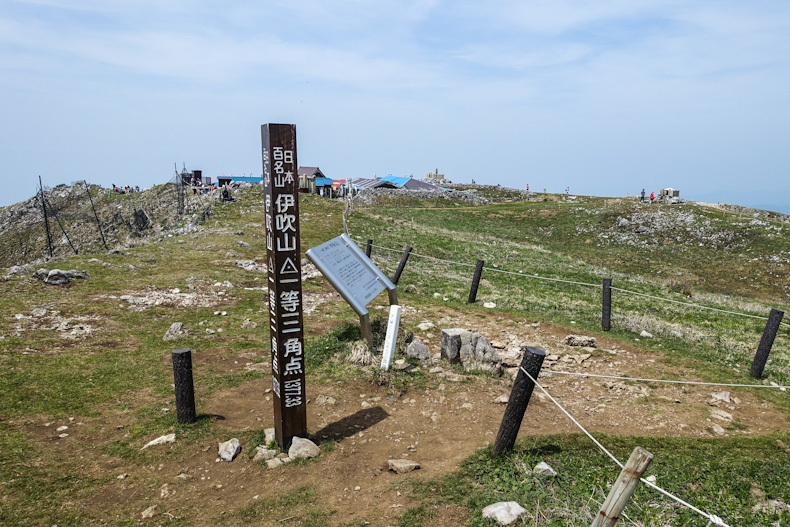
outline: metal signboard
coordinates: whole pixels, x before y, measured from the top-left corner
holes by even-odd
[[[288,448],[294,436],[305,437],[307,432],[306,415],[305,372],[299,218],[299,188],[295,124],[266,124],[261,126],[264,188],[265,222],[268,269],[268,298],[271,344],[272,384],[274,407],[275,434],[278,445],[283,449]]]
[[[370,330],[369,314],[366,305],[386,288],[388,292],[390,304],[394,305],[398,304],[395,285],[387,277],[365,254],[353,241],[346,233],[305,252],[310,261],[316,266],[360,317],[363,334],[369,344],[372,352],[372,336]]]

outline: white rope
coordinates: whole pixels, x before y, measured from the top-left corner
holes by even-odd
[[[645,297],[653,299],[717,312],[763,320],[768,320],[769,317],[754,315],[705,306],[697,304],[670,299],[611,286],[612,290]],[[596,284],[552,278],[526,274],[519,272],[506,271],[495,268],[484,267],[483,269],[487,271],[500,273],[547,281],[557,282],[592,287],[601,287],[601,284]],[[447,260],[437,258],[412,252],[413,256],[432,260],[449,264],[470,267],[475,267],[475,265]],[[402,253],[402,251],[372,244],[370,246],[392,252]],[[790,327],[790,324],[780,321],[780,325]],[[363,238],[356,237],[358,240]]]
[[[483,270],[505,274],[509,274],[517,276],[535,279],[587,286],[596,287],[600,287],[600,284],[593,284],[589,283],[572,281],[554,278],[544,277],[533,275],[528,275],[521,272],[514,272],[502,270],[496,268],[484,267]],[[469,267],[476,267],[475,265],[447,260],[445,260],[433,257],[412,252],[411,255],[413,256],[450,264]],[[385,247],[373,244],[370,246],[393,252],[402,253],[402,251],[392,249]]]
[[[444,263],[463,266],[470,267],[475,267],[475,265],[441,259],[412,252],[411,251],[410,255],[416,257],[428,259]],[[374,247],[392,252],[401,253],[404,251],[398,250],[376,245],[375,244],[371,244],[372,247]]]
[[[524,274],[521,272],[514,272],[501,270],[494,268],[484,268],[484,270],[525,277],[534,279],[550,281],[559,282],[570,284],[587,286],[596,287],[600,287],[600,284],[594,284],[582,282],[572,281],[554,278],[544,277],[536,275],[532,275]]]
[[[520,370],[527,375],[532,382],[577,426],[581,429],[584,434],[590,439],[606,454],[622,469],[625,466],[599,442],[571,415],[525,370],[523,366],[520,366]]]
[[[754,315],[731,311],[685,302],[651,295],[628,290],[612,286],[611,289],[621,292],[650,298],[697,308],[729,314],[764,320],[768,320],[769,317]],[[790,327],[790,325],[783,322],[779,323]]]
[[[623,470],[624,465],[598,441],[574,418],[551,396],[522,365],[519,369],[572,421],[572,422]],[[641,477],[641,481],[647,485],[704,517],[709,520],[708,527],[712,524],[721,527],[729,527],[722,519],[717,516],[707,513],[697,508],[678,497],[673,495],[665,490],[646,480]]]
[[[736,384],[689,381],[651,379],[613,376],[578,372],[571,372],[548,370],[541,370],[546,373],[586,377],[590,377],[629,381],[635,381],[648,382],[698,385],[747,388],[775,388],[785,392],[790,386],[770,385],[763,384],[759,385]]]

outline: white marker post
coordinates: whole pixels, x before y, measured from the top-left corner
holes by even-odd
[[[387,330],[383,349],[383,353],[381,365],[381,369],[388,370],[392,364],[393,360],[400,320],[402,306],[398,305],[391,305],[389,315]]]

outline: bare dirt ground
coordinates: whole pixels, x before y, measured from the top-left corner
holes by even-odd
[[[500,379],[489,376],[458,376],[443,362],[422,366],[430,378],[426,389],[409,389],[404,393],[363,379],[347,381],[314,381],[308,384],[308,431],[316,441],[334,440],[337,446],[306,465],[292,464],[270,469],[252,461],[250,454],[256,445],[244,444],[242,454],[230,463],[218,461],[216,442],[207,440],[173,456],[158,457],[156,453],[177,447],[169,445],[152,447],[147,456],[155,461],[148,465],[128,464],[103,452],[102,446],[121,438],[135,421],[134,413],[109,408],[96,418],[79,417],[67,422],[31,421],[26,427],[36,442],[56,455],[79,459],[85,474],[110,480],[100,491],[70,506],[95,511],[96,524],[140,520],[142,511],[156,504],[154,516],[141,523],[161,526],[181,517],[192,525],[247,524],[233,512],[263,500],[285,495],[304,485],[315,487],[314,505],[332,513],[330,524],[392,525],[411,504],[402,483],[409,480],[431,478],[454,471],[462,460],[494,441],[512,384],[512,371]],[[502,348],[503,356],[523,345],[543,347],[552,360],[546,362],[539,381],[563,406],[592,432],[626,435],[680,435],[702,437],[736,434],[765,434],[790,427],[787,416],[749,392],[732,390],[730,403],[712,398],[711,394],[725,390],[712,387],[637,383],[551,374],[544,370],[695,380],[694,372],[667,366],[661,356],[598,338],[596,349],[571,347],[563,344],[567,329],[485,312],[459,312],[441,306],[423,311],[404,309],[403,327],[431,321],[436,328],[415,333],[431,350],[432,355],[438,354],[441,328],[458,327],[477,331]],[[199,413],[211,415],[228,440],[238,431],[273,427],[269,380],[256,380],[217,393],[198,403]],[[521,426],[520,437],[579,431],[537,388]],[[229,371],[250,367],[251,353],[232,355],[216,347],[201,351],[195,359]],[[466,520],[465,511],[449,507],[431,521],[438,526],[462,525]],[[405,458],[419,462],[422,468],[406,475],[387,471],[388,459]],[[261,525],[289,525],[288,514],[264,512]],[[57,427],[69,425],[69,437],[58,438]],[[150,400],[151,394],[139,394],[139,400]]]

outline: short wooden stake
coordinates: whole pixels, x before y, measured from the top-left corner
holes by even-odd
[[[404,269],[409,258],[412,248],[413,247],[407,246],[402,256],[398,267],[392,281],[396,286]]]
[[[478,258],[476,265],[475,271],[469,295],[468,299],[468,303],[475,303],[484,265],[484,260],[479,260]]]
[[[514,384],[492,451],[493,455],[497,456],[513,448],[526,410],[535,385],[536,384],[519,368]],[[546,355],[543,349],[535,347],[527,347],[521,365],[536,381]]]
[[[633,495],[637,485],[653,459],[653,454],[640,447],[636,447],[618,477],[605,501],[590,527],[609,527],[614,526],[625,507]]]
[[[178,422],[183,424],[196,422],[196,416],[192,370],[191,351],[189,348],[179,348],[172,351],[171,355],[173,365],[175,392],[177,416]]]
[[[368,258],[370,258],[372,250],[373,241],[372,239],[368,239],[367,241],[365,253]]]
[[[771,311],[755,356],[751,368],[750,372],[753,377],[758,379],[761,378],[777,333],[784,314],[783,311],[772,309]]]
[[[607,331],[611,329],[611,292],[612,278],[603,278],[602,297],[602,328]]]

